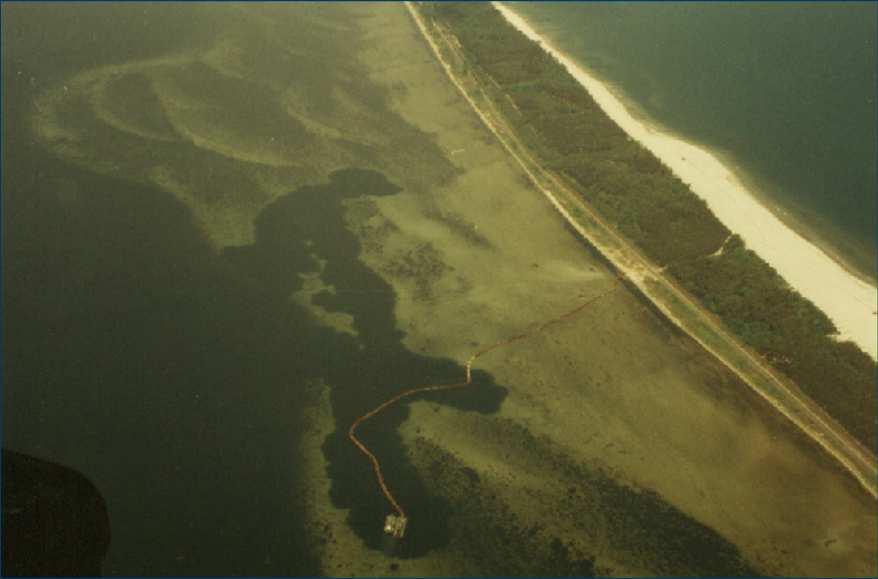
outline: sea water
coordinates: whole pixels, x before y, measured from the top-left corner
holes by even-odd
[[[608,83],[633,108],[636,115],[719,153],[774,211],[861,274],[876,279],[876,4],[864,3],[551,3],[516,3],[511,6],[552,43]]]

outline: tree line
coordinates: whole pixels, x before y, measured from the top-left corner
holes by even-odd
[[[424,5],[424,13],[455,33],[473,74],[495,81],[482,84],[516,129],[518,135],[544,166],[570,179],[587,201],[658,266],[664,267],[677,283],[699,299],[704,306],[718,316],[729,329],[799,387],[874,452],[876,445],[876,363],[853,343],[837,341],[837,328],[824,313],[787,284],[776,271],[726,228],[699,197],[648,150],[628,137],[601,109],[585,89],[553,57],[510,25],[494,7],[486,3],[436,3]]]

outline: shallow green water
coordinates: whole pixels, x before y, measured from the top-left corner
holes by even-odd
[[[330,107],[342,66],[319,68],[296,52],[256,43],[269,33],[222,5],[208,11],[190,3],[173,11],[145,5],[113,8],[55,5],[35,11],[4,6],[3,100],[4,446],[77,468],[91,479],[107,500],[112,539],[102,572],[109,575],[313,575],[321,571],[313,545],[325,536],[306,524],[304,490],[310,487],[298,451],[310,386],[318,380],[330,385],[333,415],[339,427],[322,446],[333,488],[326,502],[350,510],[348,523],[369,549],[380,549],[384,504],[368,463],[345,438],[352,420],[407,385],[458,381],[464,370],[460,363],[407,351],[394,315],[394,289],[359,260],[360,240],[345,224],[345,200],[401,194],[399,173],[416,173],[428,187],[454,174],[436,143],[386,110],[382,92],[363,81],[348,92],[360,99],[348,104],[347,138],[375,136],[332,149],[301,148],[320,178],[303,185],[299,173],[255,152],[285,150],[265,146],[279,129],[266,102],[283,87],[308,87],[302,102]],[[531,574],[548,568],[526,548],[532,540],[495,506],[470,512],[436,492],[409,462],[396,429],[409,411],[402,405],[385,414],[380,428],[363,427],[364,438],[382,457],[387,476],[417,522],[395,555],[410,559],[457,541],[478,554],[497,541],[518,559],[479,561],[487,573]],[[629,538],[623,548],[668,573],[725,574],[748,571],[732,544],[658,498],[628,491],[600,472],[572,473],[598,497],[589,507],[596,523]],[[318,324],[292,296],[323,259],[322,279],[341,291],[316,294],[314,301],[329,311],[350,314],[358,339]],[[216,74],[178,56],[236,35],[246,36],[240,56],[253,77]],[[253,228],[251,243],[216,243],[192,208],[227,206]],[[480,389],[465,397],[435,394],[432,400],[474,412],[494,413],[506,393],[487,373],[475,370]],[[37,103],[48,90],[58,94],[56,126],[69,133],[43,143],[29,121],[44,118]],[[323,33],[290,42],[327,56],[337,37]],[[477,530],[489,524],[497,536],[464,536],[447,521],[463,513]],[[302,130],[314,143],[325,137],[313,129],[333,115],[302,105],[312,123]],[[168,179],[152,179],[157,169],[184,182],[187,196],[163,188]],[[329,151],[357,169],[323,171]],[[551,554],[560,573],[572,567],[560,546]],[[258,188],[275,178],[283,190],[267,202],[270,187]],[[163,59],[158,73],[143,62]],[[109,78],[104,91],[88,92]]]

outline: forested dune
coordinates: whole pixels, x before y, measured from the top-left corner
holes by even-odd
[[[711,213],[705,202],[689,190],[670,170],[607,117],[587,91],[541,47],[514,29],[491,5],[427,4],[426,13],[449,28],[456,36],[468,60],[493,88],[495,101],[518,130],[518,135],[548,168],[573,181],[586,200],[680,284],[777,369],[789,377],[869,448],[875,449],[875,362],[854,344],[836,339],[837,329],[828,317],[783,280],[772,267],[750,250]]]

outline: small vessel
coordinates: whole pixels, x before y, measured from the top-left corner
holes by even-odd
[[[407,518],[402,515],[398,515],[388,514],[385,521],[384,532],[397,539],[401,539],[404,535],[407,523]]]

